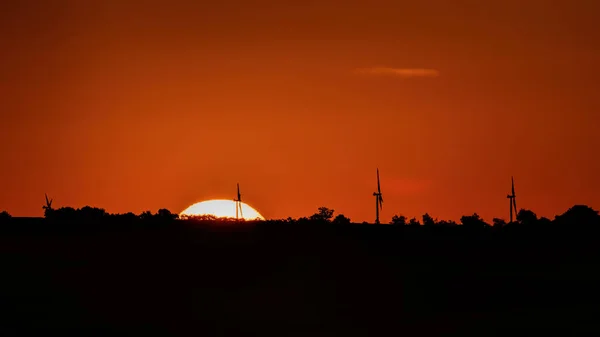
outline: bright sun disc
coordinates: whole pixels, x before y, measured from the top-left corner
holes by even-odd
[[[236,218],[236,202],[231,200],[218,199],[195,203],[180,213],[180,216],[194,216],[211,215],[220,218]],[[256,210],[244,202],[241,202],[242,214],[238,215],[240,219],[249,220],[253,220],[257,219],[264,220],[264,217]]]

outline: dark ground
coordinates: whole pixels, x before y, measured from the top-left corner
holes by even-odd
[[[208,232],[204,229],[177,227],[96,232],[52,232],[6,233],[0,236],[0,323],[0,336],[59,333],[86,336],[140,335],[165,336],[385,336],[394,335],[421,336],[508,335],[538,333],[565,335],[581,332],[597,332],[599,254],[594,240],[573,242],[546,240],[529,242],[488,237],[470,238],[448,235],[418,235],[390,226],[351,226],[322,229],[261,228],[252,230]]]

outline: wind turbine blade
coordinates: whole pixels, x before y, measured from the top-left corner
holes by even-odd
[[[241,201],[241,197],[239,183],[237,183],[237,191],[238,201]]]
[[[239,204],[240,216],[242,219],[244,218],[242,208],[242,206],[241,201]]]
[[[514,179],[511,175],[512,190],[512,195],[515,196],[515,190],[514,183]]]
[[[379,171],[377,168],[377,181],[378,189],[378,193],[381,193],[380,184]]]
[[[381,210],[382,208],[383,199],[381,195],[379,195],[379,204]]]
[[[514,197],[512,198],[513,206],[515,213],[518,213],[516,202],[516,200]]]

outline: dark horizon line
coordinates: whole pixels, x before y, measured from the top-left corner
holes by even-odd
[[[167,215],[176,220],[186,221],[187,220],[198,220],[203,217],[206,218],[201,220],[226,221],[236,221],[235,216],[227,217],[218,217],[210,214],[194,215],[182,215],[178,213],[174,213],[163,207],[153,214],[149,209],[138,214],[133,212],[117,213],[110,213],[102,208],[87,205],[80,208],[65,206],[56,209],[44,207],[49,214],[42,216],[12,216],[8,211],[1,211],[0,216],[15,219],[20,219],[43,220],[51,218],[53,213],[59,216],[71,216],[74,214],[59,214],[65,211],[76,212],[75,214],[79,215],[87,209],[96,211],[100,211],[100,216],[112,216],[116,217],[133,216],[140,218],[146,216],[156,216]],[[462,215],[459,221],[434,218],[427,212],[419,217],[408,217],[401,214],[395,214],[391,216],[390,221],[381,223],[385,225],[401,222],[424,225],[426,221],[436,224],[436,223],[461,225],[463,218],[467,218],[471,217],[479,220],[484,224],[488,225],[500,223],[504,224],[517,223],[522,216],[534,217],[539,220],[546,221],[553,221],[572,210],[577,209],[586,209],[596,214],[600,213],[592,207],[582,204],[575,204],[561,214],[556,214],[553,219],[544,216],[540,217],[533,211],[528,209],[522,208],[515,214],[515,221],[508,221],[503,218],[493,217],[491,223],[486,222],[475,212],[470,215]],[[332,221],[336,210],[323,206],[318,208],[317,212],[309,216],[277,218],[272,218],[238,219],[246,222],[275,221],[284,221],[323,220]],[[366,221],[353,221],[342,213],[337,213],[335,218],[338,218],[345,223],[362,224],[377,224],[376,222]]]

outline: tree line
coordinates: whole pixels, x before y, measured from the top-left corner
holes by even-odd
[[[451,228],[460,227],[474,229],[522,227],[531,227],[542,229],[568,225],[572,227],[587,228],[596,226],[600,228],[600,216],[598,211],[586,205],[575,205],[562,214],[555,216],[552,220],[545,217],[538,217],[535,212],[523,208],[517,213],[516,220],[509,224],[502,218],[493,218],[492,223],[488,223],[476,213],[469,215],[462,216],[459,222],[444,220],[439,220],[426,213],[419,219],[414,217],[408,218],[402,215],[394,215],[388,225],[396,226],[440,228]],[[189,216],[181,216],[166,209],[160,209],[155,213],[148,211],[137,214],[131,212],[120,214],[112,214],[101,208],[86,206],[81,208],[63,207],[56,209],[44,207],[44,218],[53,222],[62,223],[137,222],[171,223],[177,220],[195,222],[237,222],[236,218],[217,218],[211,215]],[[315,213],[307,217],[281,219],[277,220],[265,220],[260,222],[271,223],[279,223],[300,224],[304,223],[348,225],[353,223],[351,219],[342,214],[335,215],[335,210],[327,207],[319,207]],[[8,212],[4,211],[0,213],[0,222],[9,221],[12,217]],[[239,221],[246,222],[241,218]],[[368,224],[366,221],[361,224]]]

